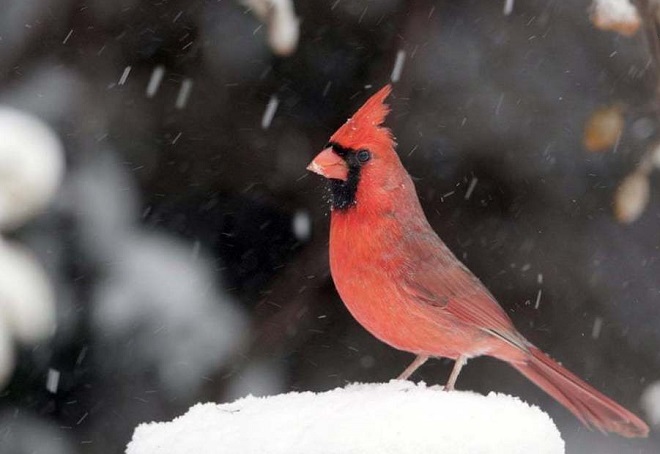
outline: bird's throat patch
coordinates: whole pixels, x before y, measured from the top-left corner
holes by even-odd
[[[338,210],[342,211],[347,210],[355,206],[357,189],[360,178],[360,172],[361,168],[359,164],[351,163],[349,159],[347,162],[349,166],[348,177],[344,182],[344,180],[330,179],[331,203],[333,210]]]

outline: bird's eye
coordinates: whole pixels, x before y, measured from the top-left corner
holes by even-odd
[[[364,163],[370,160],[371,158],[371,153],[367,150],[359,150],[357,154],[357,158],[359,162]]]

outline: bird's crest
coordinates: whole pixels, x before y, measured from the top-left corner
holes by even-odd
[[[386,117],[390,110],[385,100],[392,90],[391,84],[387,84],[367,100],[358,110],[343,126],[336,131],[331,140],[336,142],[346,147],[359,148],[370,143],[394,143],[390,130],[382,125]]]
[[[390,93],[392,88],[390,84],[387,84],[376,93],[369,98],[363,105],[353,116],[351,120],[357,124],[365,126],[369,125],[372,126],[377,127],[381,126],[390,110],[388,105],[385,104],[385,100]]]

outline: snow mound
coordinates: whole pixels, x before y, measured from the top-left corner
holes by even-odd
[[[289,454],[348,453],[411,453],[420,454],[501,453],[514,454],[518,453],[555,454],[564,452],[564,442],[550,417],[539,409],[510,396],[493,393],[485,396],[469,392],[445,392],[441,388],[394,380],[386,384],[355,384],[316,394],[311,392],[282,394],[263,398],[247,397],[228,404],[196,404],[184,415],[170,422],[141,424],[136,430],[127,448],[127,454],[150,454],[285,453]]]

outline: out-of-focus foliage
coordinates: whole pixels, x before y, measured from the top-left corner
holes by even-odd
[[[629,223],[637,220],[642,213],[648,203],[650,190],[648,177],[644,172],[637,171],[627,176],[621,183],[617,189],[615,197],[615,214],[618,220],[624,223]]]
[[[583,142],[586,149],[595,152],[607,150],[616,145],[623,131],[625,124],[622,109],[619,105],[609,107],[601,108],[594,111],[588,119],[585,125]]]

